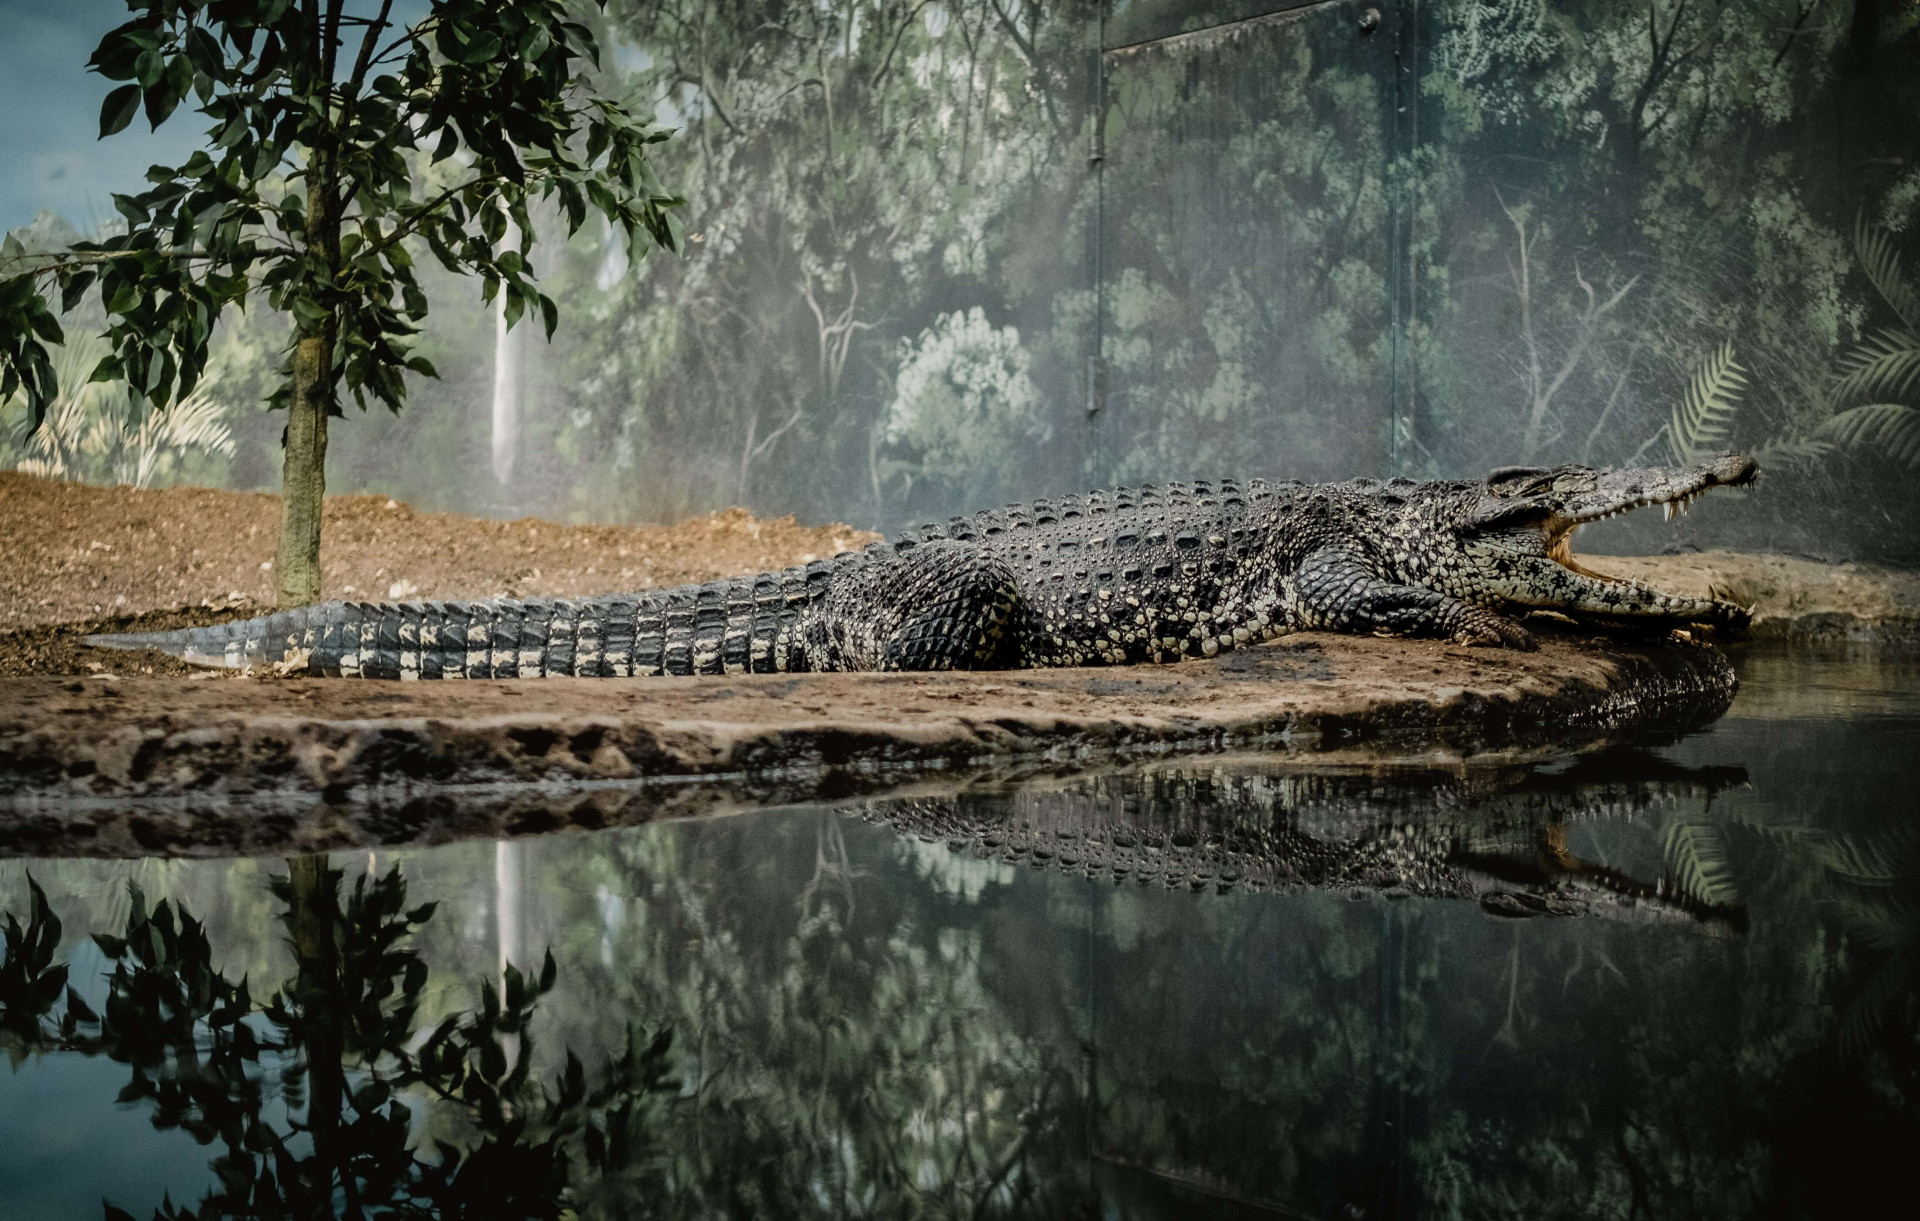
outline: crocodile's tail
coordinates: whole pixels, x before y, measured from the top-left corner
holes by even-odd
[[[476,679],[555,676],[609,677],[791,671],[827,668],[821,656],[810,657],[803,612],[824,593],[830,574],[859,553],[786,570],[671,589],[580,600],[379,603],[329,602],[220,625],[165,632],[89,636],[85,643],[111,649],[152,649],[200,666],[257,669],[316,675],[398,679]]]

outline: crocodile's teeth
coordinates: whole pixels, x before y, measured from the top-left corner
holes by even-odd
[[[1672,501],[1663,505],[1664,517],[1665,520],[1670,521],[1675,517],[1675,509]]]

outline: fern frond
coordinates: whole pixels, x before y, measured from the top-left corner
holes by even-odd
[[[1839,361],[1840,378],[1834,389],[1835,401],[1843,401],[1854,398],[1887,399],[1899,397],[1920,381],[1920,333],[1906,328],[1883,328],[1847,352]]]
[[[1855,249],[1864,270],[1874,287],[1907,327],[1914,330],[1920,330],[1920,293],[1904,278],[1900,255],[1894,246],[1891,234],[1878,226],[1869,224],[1863,215],[1856,223]]]
[[[1697,461],[1702,454],[1724,442],[1734,414],[1747,385],[1744,368],[1735,360],[1733,344],[1729,341],[1700,364],[1676,406],[1668,426],[1669,447],[1676,462],[1684,465]]]
[[[1814,437],[1783,434],[1753,449],[1752,454],[1763,470],[1778,470],[1816,461],[1833,451],[1834,443]]]
[[[1837,413],[1822,424],[1815,436],[1845,447],[1875,447],[1904,465],[1920,467],[1920,409],[1897,403],[1880,402],[1868,404]]]
[[[1920,948],[1920,915],[1896,897],[1883,892],[1840,899],[1831,905],[1839,915],[1850,937],[1860,945],[1877,953],[1890,953]]]
[[[1739,897],[1726,856],[1724,842],[1717,828],[1707,823],[1681,818],[1670,823],[1666,829],[1663,850],[1663,873],[1677,892],[1702,904],[1725,907],[1738,903]]]
[[[1890,826],[1884,829],[1866,834],[1840,834],[1825,840],[1814,849],[1814,857],[1823,867],[1846,881],[1857,885],[1886,886],[1910,879],[1915,873],[1916,861],[1920,861],[1920,830],[1902,826]]]
[[[1912,1008],[1918,964],[1913,954],[1907,953],[1893,958],[1881,965],[1854,997],[1843,1021],[1840,1040],[1843,1051],[1850,1056],[1862,1056],[1880,1042],[1881,1031],[1891,1023],[1905,1018]]]

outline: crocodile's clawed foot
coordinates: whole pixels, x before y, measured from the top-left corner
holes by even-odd
[[[1519,651],[1537,651],[1538,645],[1532,634],[1512,621],[1490,612],[1473,617],[1460,625],[1452,637],[1454,642],[1469,647],[1509,648]]]
[[[1731,634],[1742,634],[1750,628],[1752,621],[1752,609],[1720,597],[1716,595],[1715,608],[1716,613],[1710,622],[1715,628]]]

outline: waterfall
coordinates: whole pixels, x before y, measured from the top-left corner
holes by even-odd
[[[523,884],[521,846],[514,841],[495,841],[495,912],[499,983],[504,990],[506,968],[510,963],[525,972],[531,966],[524,952],[522,917]]]
[[[510,332],[506,314],[506,295],[503,290],[495,299],[495,338],[491,428],[492,468],[497,481],[503,486],[509,484],[519,446],[521,424],[527,396],[527,326]],[[517,247],[520,240],[519,228],[510,222],[502,242],[503,249]]]

